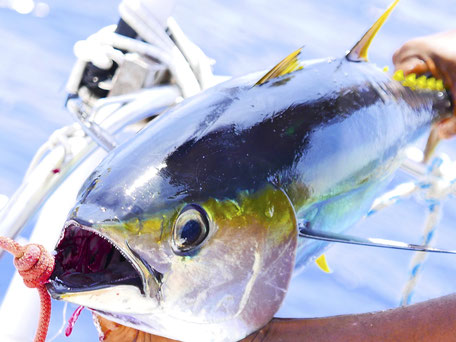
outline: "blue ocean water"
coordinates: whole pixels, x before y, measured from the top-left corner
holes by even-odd
[[[11,195],[18,186],[34,153],[53,131],[71,121],[63,106],[65,95],[64,86],[74,60],[72,52],[73,44],[106,25],[118,22],[117,1],[100,0],[96,1],[83,0],[67,2],[51,0],[35,4],[37,9],[28,14],[20,14],[17,10],[25,0],[0,0],[0,162],[0,193]],[[236,0],[228,2],[203,0],[195,2],[177,1],[175,16],[186,34],[217,62],[214,67],[216,73],[234,76],[269,68],[289,53],[303,45],[305,57],[312,58],[341,55],[355,43],[388,4],[388,0],[371,0],[367,1],[339,0],[308,1]],[[283,308],[280,313],[284,316],[311,317],[387,309],[398,305],[401,292],[408,276],[408,268],[411,256],[408,252],[342,245],[336,245],[328,251],[327,258],[333,272],[326,275],[312,265],[293,281]],[[405,41],[413,37],[453,28],[456,9],[450,0],[403,0],[374,42],[370,52],[371,60],[382,66],[389,65],[393,52]],[[355,235],[373,236],[419,243],[425,215],[425,203],[412,199],[400,203],[361,222],[350,232]],[[455,292],[456,261],[454,256],[432,255],[427,262],[413,298],[415,302]],[[456,246],[456,233],[452,226],[455,221],[455,200],[450,198],[445,202],[444,215],[437,234],[436,244],[445,248]],[[95,341],[97,337],[89,313],[85,311],[70,338],[60,337],[56,341]],[[11,258],[5,257],[0,262],[0,299],[4,294],[13,273]],[[62,322],[60,312],[63,304],[56,302],[50,333],[51,337]],[[442,143],[441,150],[456,158],[455,142]],[[407,179],[404,175],[398,174],[393,183]]]

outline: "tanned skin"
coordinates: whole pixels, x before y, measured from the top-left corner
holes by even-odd
[[[352,315],[346,315],[323,318],[297,319],[281,319],[275,318],[263,328],[242,340],[241,342],[341,342],[428,342],[456,342],[456,294],[447,296],[412,305],[380,312]],[[128,328],[99,317],[99,325],[105,337],[103,342],[176,342],[176,341],[138,331],[132,328]]]
[[[256,333],[246,338],[241,342],[290,342],[294,341],[317,342],[324,342],[328,341],[335,342],[404,342],[448,342],[456,340],[456,294],[439,298],[413,305],[380,312],[352,315],[337,316],[325,318],[303,319],[273,319],[267,326]]]

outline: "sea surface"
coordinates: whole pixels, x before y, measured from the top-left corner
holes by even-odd
[[[65,93],[64,86],[74,61],[72,50],[74,42],[85,38],[102,27],[118,22],[117,1],[97,0],[60,1],[0,0],[0,194],[11,196],[20,183],[29,162],[38,148],[54,130],[72,122],[64,107]],[[218,74],[235,76],[270,68],[295,49],[304,46],[303,55],[309,58],[343,55],[362,35],[388,4],[388,0],[351,1],[347,0],[296,1],[250,0],[202,0],[198,1],[177,1],[174,15],[184,32],[209,56],[217,60],[213,70]],[[325,274],[312,264],[294,279],[284,304],[279,313],[282,317],[311,317],[382,310],[397,306],[404,286],[409,275],[410,252],[343,245],[334,245],[327,253],[327,259],[333,273]],[[403,42],[414,37],[455,28],[456,8],[451,0],[403,0],[374,41],[370,50],[370,60],[381,66],[391,66],[391,55]],[[380,237],[420,244],[427,203],[418,198],[411,198],[382,211],[360,222],[349,232],[354,235]],[[413,303],[456,292],[456,255],[431,255],[427,260],[413,296]],[[436,233],[435,246],[456,249],[456,201],[450,196],[444,203],[444,213]],[[86,310],[76,324],[73,335],[68,338],[61,334],[55,341],[98,341],[91,320],[90,313]],[[4,296],[14,270],[9,256],[0,260],[0,300]],[[49,337],[53,336],[62,324],[62,303],[55,303]],[[442,144],[439,150],[456,159],[456,142],[450,141]],[[409,179],[404,174],[398,173],[392,185]],[[67,318],[76,307],[69,305]],[[29,234],[33,226],[29,225],[23,235]]]

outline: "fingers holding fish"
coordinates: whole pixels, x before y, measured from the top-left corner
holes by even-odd
[[[456,30],[451,31],[445,32],[413,39],[407,42],[394,53],[393,60],[396,70],[403,70],[405,76],[414,73],[418,75],[430,73],[435,77],[442,80],[454,100],[456,97]],[[438,130],[440,138],[449,138],[456,134],[456,118],[450,118],[439,123]]]
[[[175,340],[169,339],[165,337],[150,334],[143,331],[132,328],[116,323],[98,315],[94,315],[94,320],[99,330],[100,336],[100,341],[105,342],[122,342],[126,341],[145,342],[178,342]]]

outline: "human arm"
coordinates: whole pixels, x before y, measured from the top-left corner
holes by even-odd
[[[301,341],[310,342],[374,342],[395,341],[424,342],[450,342],[456,340],[456,294],[435,299],[412,305],[379,312],[308,319],[274,319],[264,328],[242,340],[242,342],[297,342]]]
[[[240,342],[298,342],[302,341],[309,342],[375,342],[394,341],[425,342],[454,342],[456,338],[456,294],[446,296],[412,305],[379,312],[318,318],[296,319],[283,319],[275,318],[263,328],[245,338]],[[100,328],[105,334],[104,342],[128,342],[132,341],[155,342],[175,342],[175,341],[146,333],[114,323],[102,318],[98,318]]]

